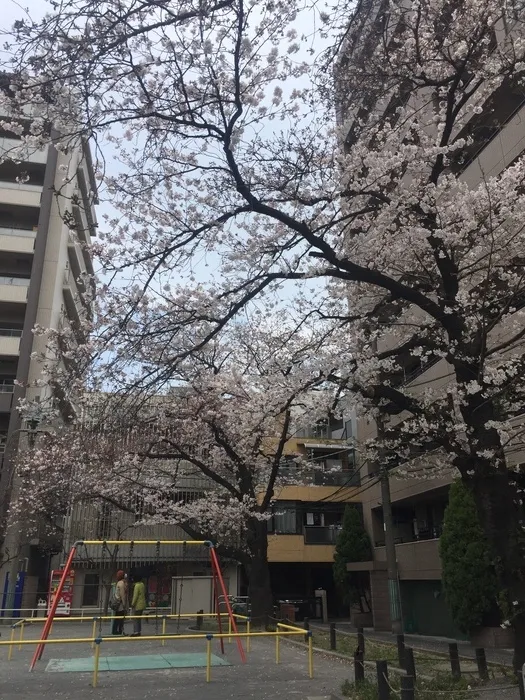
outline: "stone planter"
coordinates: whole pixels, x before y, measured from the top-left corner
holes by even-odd
[[[351,622],[354,627],[373,627],[373,616],[372,612],[366,613],[361,613],[360,611],[352,610],[351,609],[350,614]]]
[[[508,628],[503,628],[499,627],[481,627],[474,629],[470,636],[471,645],[477,648],[513,648],[514,642],[514,633],[512,629]]]

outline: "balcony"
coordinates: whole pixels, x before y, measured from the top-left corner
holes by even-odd
[[[14,384],[14,379],[0,379],[0,413],[7,413],[11,411],[12,404],[13,400]]]
[[[280,468],[279,473],[279,477],[284,483],[292,485],[336,486],[360,486],[360,476],[359,471],[337,469],[325,471],[321,468],[317,469],[312,468],[302,469],[296,466],[285,466]]]
[[[18,329],[0,328],[0,355],[15,356],[19,354],[20,338],[21,338],[22,330]]]
[[[8,155],[10,159],[17,161],[42,164],[46,164],[48,155],[48,146],[41,150],[36,149],[29,146],[20,140],[15,138],[4,137],[0,137],[0,153],[3,155]]]
[[[442,568],[439,553],[439,539],[434,539],[420,540],[412,542],[407,542],[396,545],[396,556],[398,564],[400,578],[406,580],[437,580],[441,578]],[[386,553],[384,547],[375,548],[375,560],[379,562],[386,562]]]
[[[36,185],[7,181],[0,181],[0,203],[4,204],[27,207],[32,207],[36,208],[40,207],[41,194],[43,189],[41,185]]]
[[[81,323],[83,319],[83,312],[79,303],[77,302],[78,294],[76,283],[69,268],[64,271],[63,286],[63,291],[64,299],[68,314],[69,319],[70,319],[77,324]]]
[[[27,301],[28,290],[30,282],[29,278],[23,278],[0,276],[0,302],[8,302],[25,304]]]
[[[36,230],[32,230],[4,227],[0,227],[0,251],[8,252],[32,254],[34,249]]]
[[[304,541],[306,545],[335,545],[339,534],[341,530],[341,528],[337,526],[304,526]]]

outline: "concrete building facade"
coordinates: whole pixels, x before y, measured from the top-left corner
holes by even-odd
[[[13,492],[23,487],[15,472],[15,456],[27,441],[37,440],[41,416],[54,414],[58,421],[68,421],[75,412],[59,382],[51,379],[43,365],[63,371],[64,377],[71,368],[61,354],[51,350],[46,335],[33,334],[34,327],[69,331],[69,348],[85,339],[85,321],[91,318],[91,302],[94,292],[91,240],[96,234],[96,185],[89,146],[84,143],[69,148],[68,153],[58,152],[52,144],[40,150],[26,145],[20,136],[3,128],[0,132],[0,495],[4,520]],[[20,525],[13,525],[13,515],[3,547],[4,565],[0,572],[0,591],[3,595],[1,608],[34,607],[38,589],[47,588],[51,554],[62,545],[33,534],[30,539],[19,533]],[[36,407],[30,416],[21,416],[17,407],[23,398]],[[15,117],[7,116],[22,125],[25,133],[29,130],[32,114]],[[72,218],[66,226],[67,212]]]
[[[451,471],[439,473],[439,478],[432,477],[432,455],[410,461],[416,477],[396,477],[394,473],[390,479],[394,534],[401,595],[404,630],[408,632],[461,638],[446,603],[442,587],[439,543],[450,484],[457,475]],[[525,94],[522,87],[506,80],[486,102],[483,111],[472,113],[460,134],[474,137],[456,163],[451,162],[451,171],[461,180],[472,187],[478,186],[485,178],[502,173],[525,149]],[[369,570],[374,626],[378,630],[391,630],[383,516],[380,485],[377,481],[377,467],[361,462],[363,480],[370,485],[362,489],[361,497],[365,524],[373,544],[373,561],[362,564],[349,565],[349,570]],[[359,32],[369,39],[363,51],[371,51],[383,35],[385,3],[378,0],[368,0],[359,4],[350,33],[339,60],[338,69],[344,71],[349,53],[353,51],[353,33]],[[402,369],[400,384],[406,392],[416,394],[426,388],[442,389],[451,379],[452,368],[442,359],[437,358],[424,364],[413,361]],[[346,147],[351,147],[353,123],[360,119],[378,119],[390,107],[390,95],[353,101],[351,94],[339,95],[337,109],[339,123],[345,126]],[[377,427],[373,420],[358,420],[356,437],[358,446],[377,435]],[[523,449],[508,451],[508,465],[512,467],[525,461]],[[501,31],[495,40],[502,41],[505,33],[515,29],[502,24]],[[394,417],[387,421],[391,426],[402,418]],[[389,347],[389,339],[386,335],[382,341],[385,347]],[[390,27],[389,31],[394,34],[396,28]],[[505,334],[502,327],[497,333]]]

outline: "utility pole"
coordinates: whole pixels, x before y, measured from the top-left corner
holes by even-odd
[[[384,528],[388,584],[388,592],[392,634],[403,634],[402,608],[401,601],[397,560],[394,536],[389,473],[382,449],[380,449],[380,462],[379,466],[381,489],[381,494]],[[384,432],[384,426],[382,417],[378,417],[376,422],[378,440],[382,439]]]

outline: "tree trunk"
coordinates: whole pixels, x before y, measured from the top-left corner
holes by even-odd
[[[248,580],[248,593],[251,604],[251,616],[256,624],[265,624],[268,616],[273,615],[273,600],[267,552],[268,545],[267,522],[251,519],[248,525],[247,542],[250,556],[245,560],[245,567]]]

